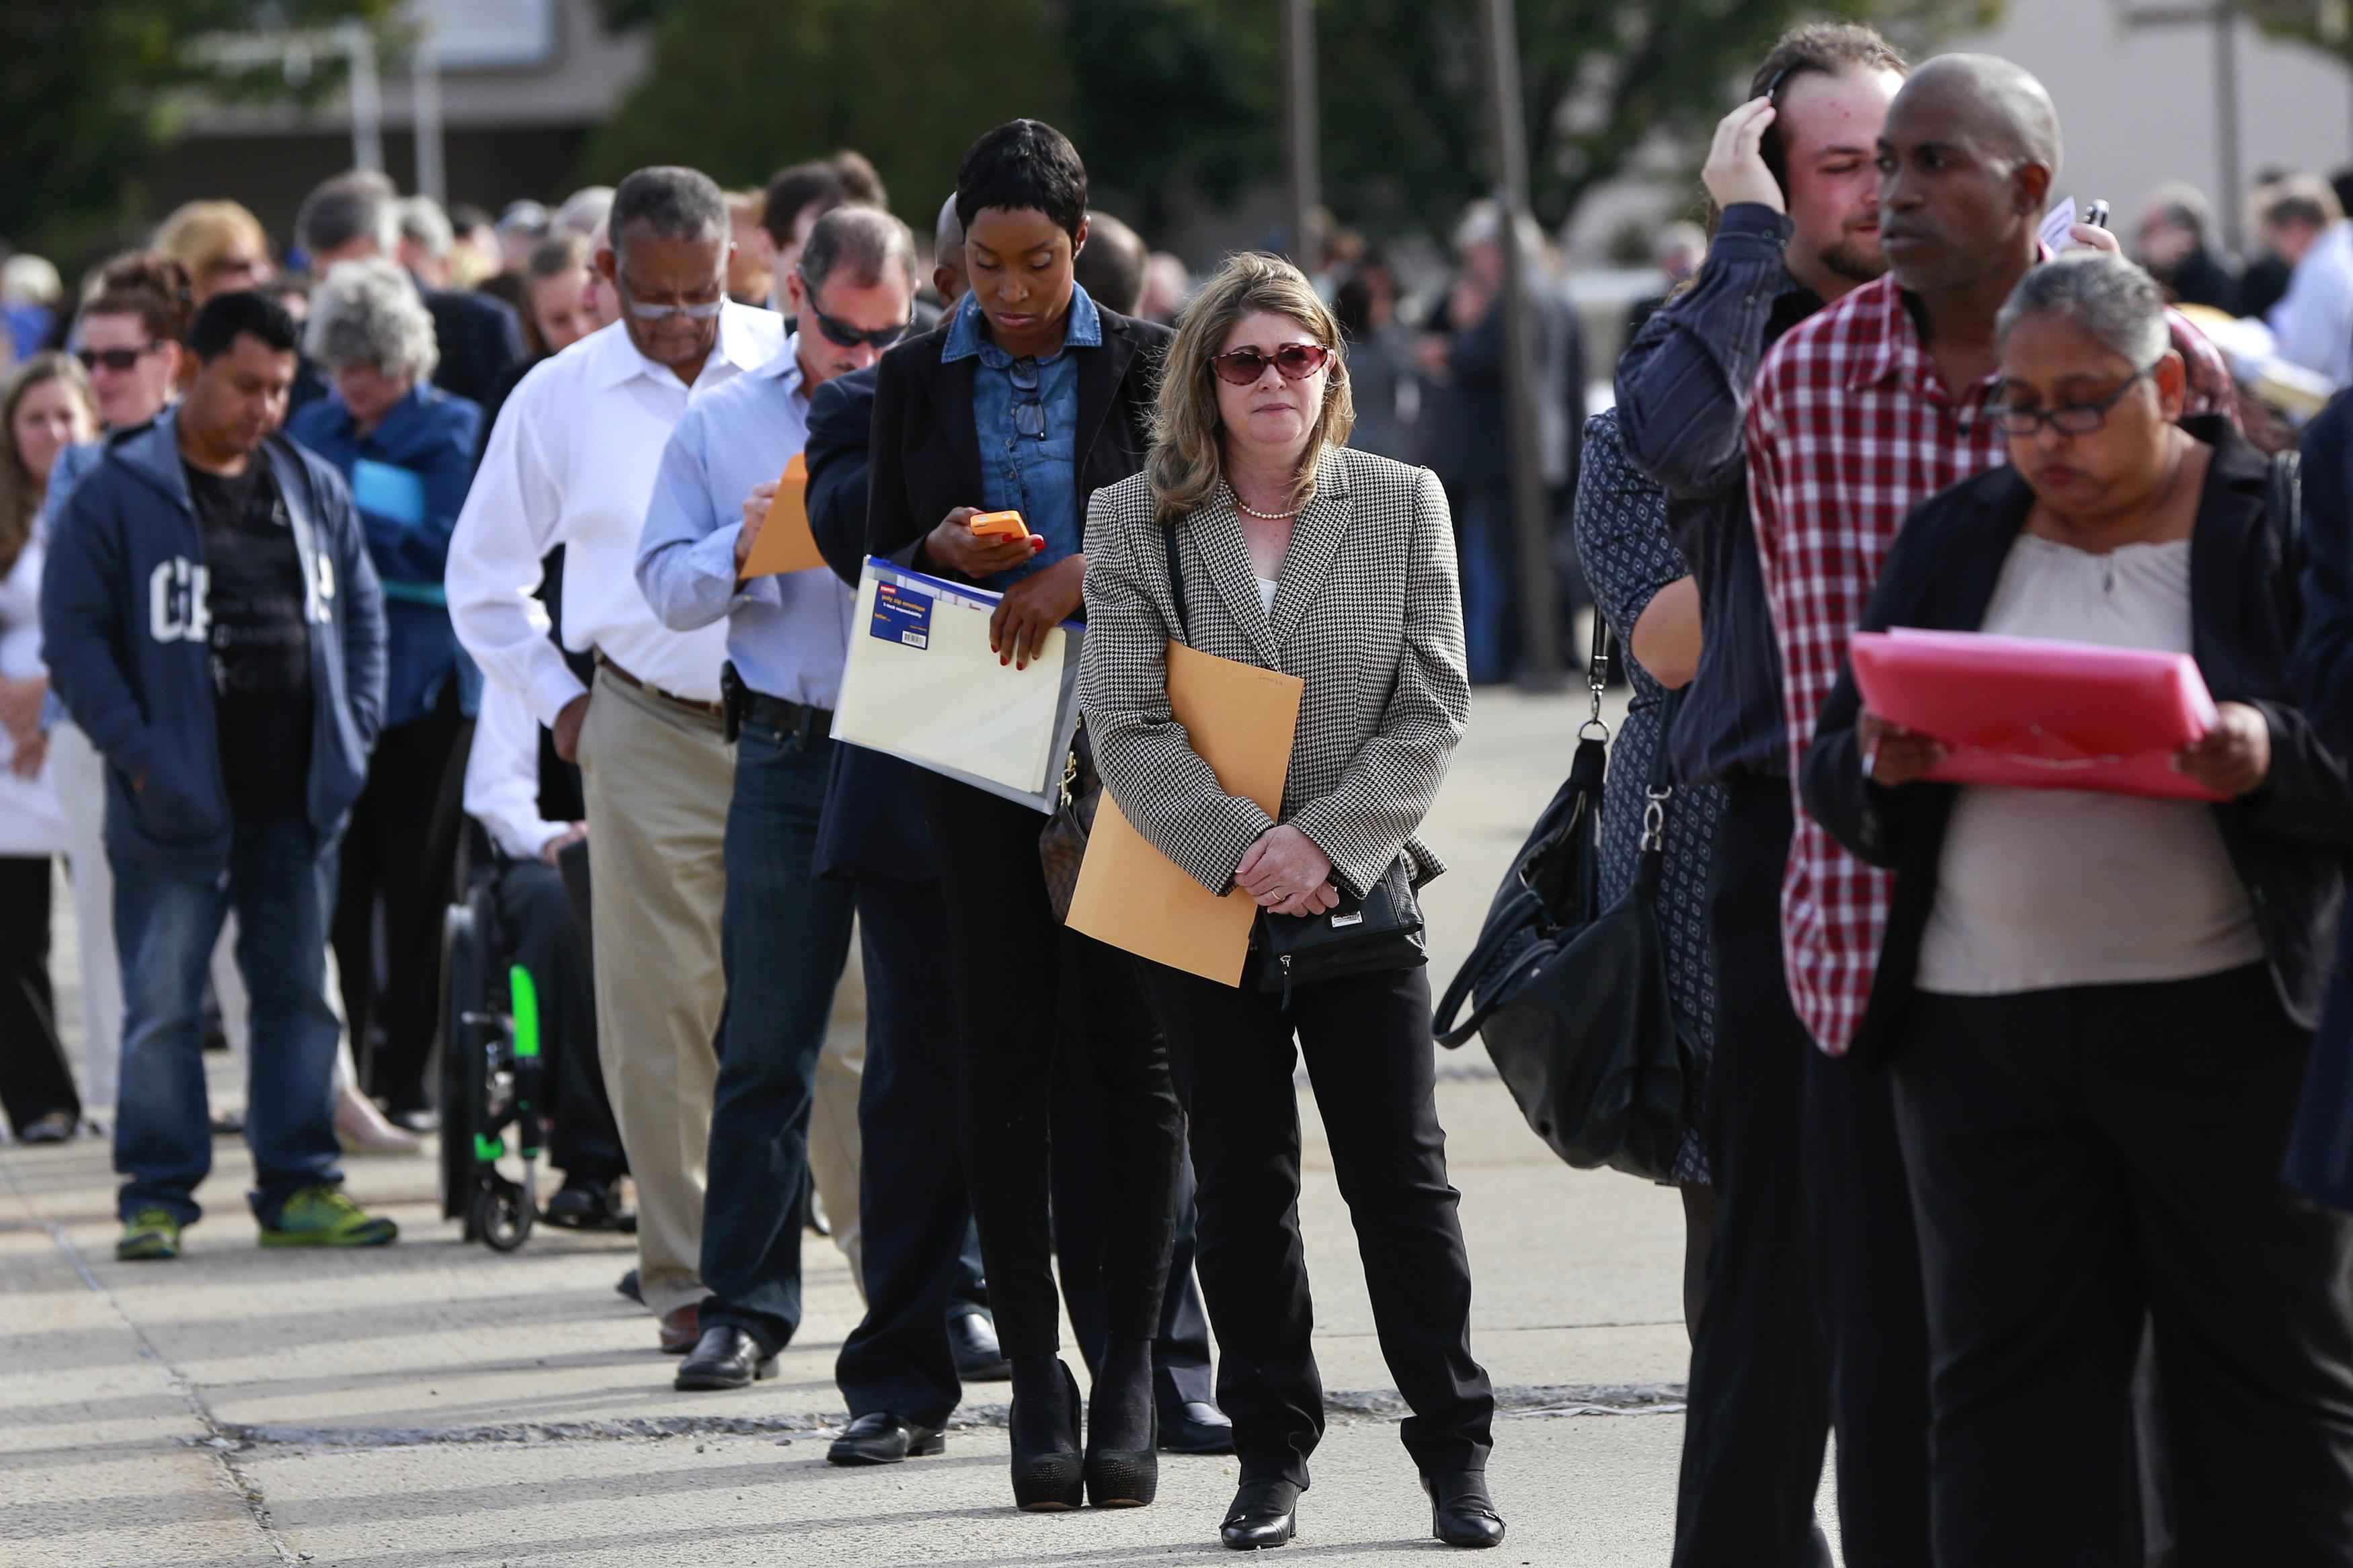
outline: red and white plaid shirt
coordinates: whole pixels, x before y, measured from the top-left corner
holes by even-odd
[[[1892,274],[1857,289],[1787,333],[1761,363],[1746,415],[1746,443],[1753,520],[1780,658],[1793,795],[1800,762],[1894,538],[1911,509],[1941,490],[2009,460],[2006,440],[1987,410],[2000,378],[1992,375],[1955,395],[1944,384]],[[1781,904],[1786,974],[1797,1011],[1822,1050],[1844,1055],[1865,1011],[1885,926],[1893,876],[1850,855],[1799,806]],[[2189,367],[2189,414],[2234,409],[2229,372],[2214,348],[2179,314],[2169,316],[2173,340]]]

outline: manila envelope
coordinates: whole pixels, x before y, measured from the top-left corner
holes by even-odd
[[[806,570],[828,565],[814,540],[806,510],[807,469],[804,455],[796,452],[783,474],[744,568],[743,580]]]
[[[1258,905],[1239,888],[1215,897],[1151,843],[1124,817],[1106,789],[1092,829],[1067,921],[1071,929],[1158,963],[1236,987],[1240,984]],[[1208,655],[1173,642],[1167,650],[1167,685],[1172,713],[1225,791],[1251,799],[1271,816],[1278,815],[1303,692],[1301,679]]]

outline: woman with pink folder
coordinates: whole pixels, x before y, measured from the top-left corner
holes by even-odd
[[[2184,379],[2154,282],[2121,258],[2081,253],[2030,272],[2000,314],[2001,419],[2013,463],[1948,489],[1913,512],[1892,552],[1862,625],[2041,637],[2191,655],[2218,704],[2215,725],[2173,758],[2214,800],[1929,781],[1947,746],[1864,711],[1851,670],[1830,700],[1801,775],[1807,808],[1856,854],[1897,872],[1876,984],[1855,1049],[1888,1055],[1923,1255],[1933,1351],[1933,1527],[1938,1568],[2136,1562],[2128,1390],[2145,1322],[2153,1325],[2168,1512],[2184,1563],[2313,1565],[2353,1561],[2353,1220],[2293,1195],[2279,1179],[2353,843],[2353,783],[2298,707],[2289,672],[2299,602],[2269,462],[2218,418],[2180,420]]]

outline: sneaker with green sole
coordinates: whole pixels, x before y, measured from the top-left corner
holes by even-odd
[[[265,1225],[260,1228],[259,1242],[262,1247],[369,1247],[388,1244],[397,1237],[397,1224],[387,1217],[368,1215],[334,1184],[320,1184],[299,1190],[283,1204],[275,1225]]]
[[[157,1207],[139,1210],[124,1222],[124,1229],[115,1247],[117,1259],[125,1261],[174,1259],[180,1257],[182,1225],[170,1212]]]

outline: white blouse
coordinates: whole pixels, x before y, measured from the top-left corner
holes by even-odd
[[[46,856],[63,852],[66,845],[66,825],[48,764],[29,778],[18,775],[10,765],[16,749],[5,730],[0,730],[0,856]],[[0,577],[0,676],[19,679],[42,675],[39,594],[45,551],[43,541],[37,534],[25,545],[5,577]]]
[[[1960,788],[1943,845],[1935,902],[1922,943],[1915,984],[1932,993],[1983,995],[2083,985],[2179,980],[2219,973],[2263,960],[2263,952],[2246,890],[2232,864],[2210,804],[2095,792],[1972,786]],[[2102,555],[2022,533],[2008,558],[1980,630],[1988,633],[2172,652],[2190,651],[2189,541],[2127,545]]]

